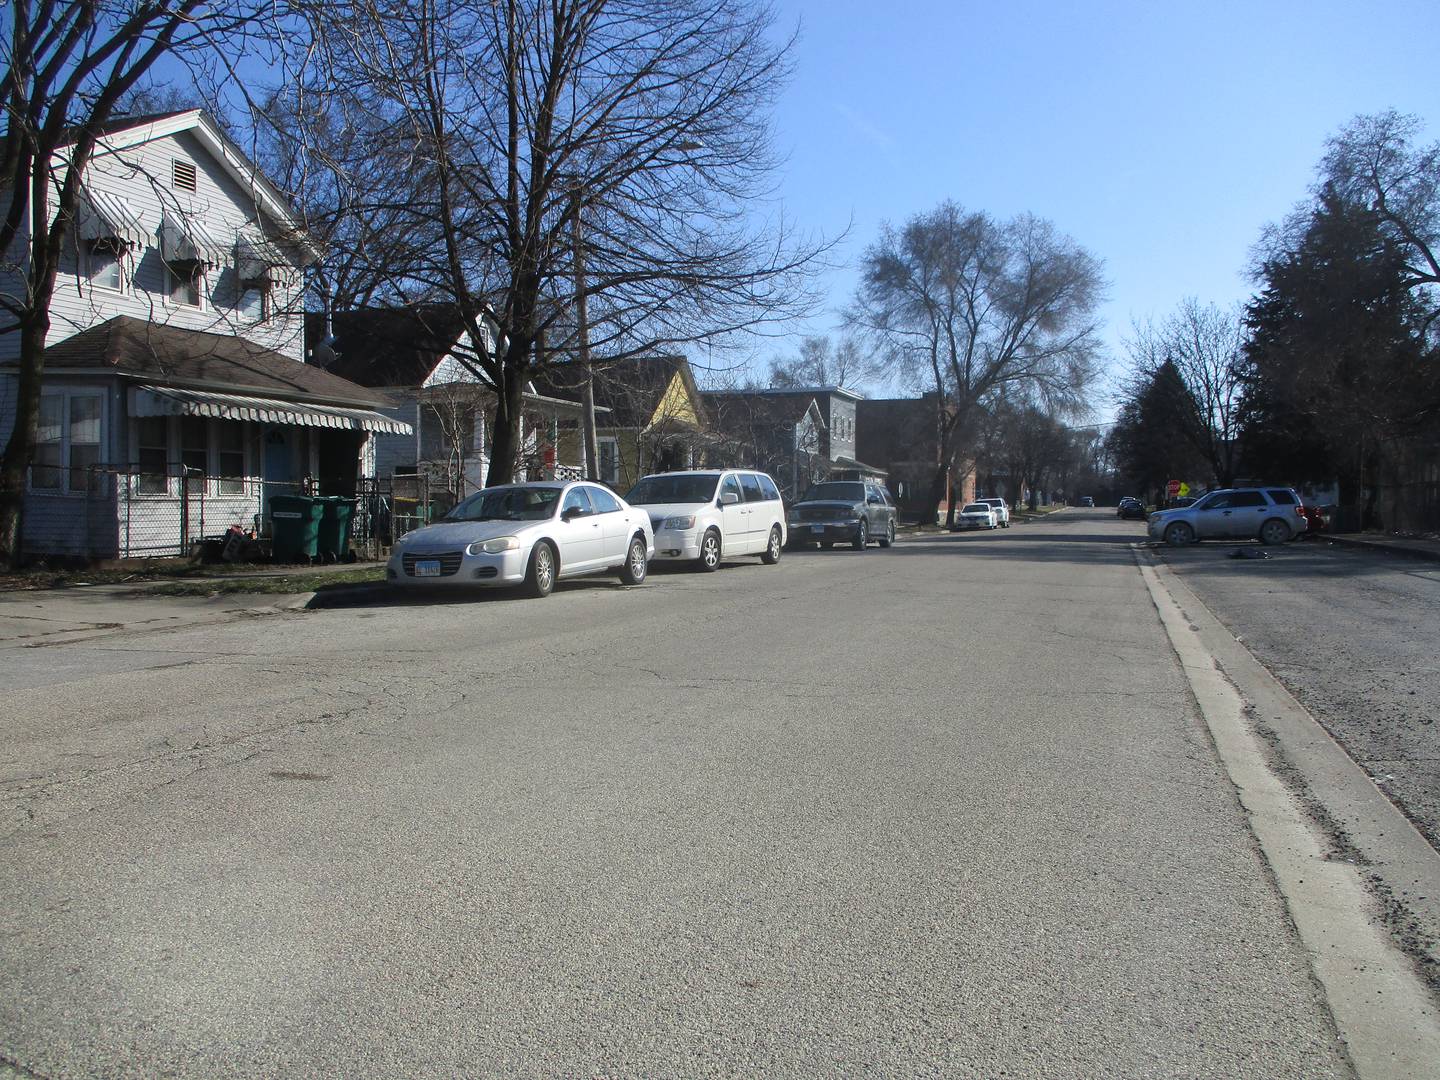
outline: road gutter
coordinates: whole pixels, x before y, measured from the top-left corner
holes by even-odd
[[[1440,1057],[1440,1011],[1409,958],[1393,943],[1382,912],[1355,863],[1333,857],[1333,846],[1312,821],[1303,804],[1273,768],[1246,713],[1248,705],[1267,724],[1286,763],[1300,772],[1309,791],[1332,819],[1344,823],[1346,839],[1394,895],[1403,883],[1403,900],[1440,907],[1440,857],[1309,714],[1226,629],[1175,574],[1137,546],[1136,561],[1226,769],[1287,906],[1360,1080],[1433,1077]]]

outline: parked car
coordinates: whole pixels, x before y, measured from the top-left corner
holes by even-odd
[[[961,531],[973,529],[997,529],[999,525],[994,506],[983,502],[965,504],[955,516],[952,531]]]
[[[1139,499],[1132,497],[1125,497],[1120,500],[1117,509],[1117,517],[1121,519],[1134,519],[1145,520],[1148,515],[1144,505]]]
[[[1000,498],[986,498],[976,500],[977,502],[984,503],[991,506],[995,509],[1000,528],[1009,528],[1011,517],[1010,510],[1005,500]]]
[[[1093,508],[1095,504],[1093,497],[1086,496],[1081,498],[1079,505],[1082,507]]]
[[[778,487],[768,474],[746,470],[693,470],[649,475],[637,482],[626,495],[627,502],[647,512],[655,534],[655,559],[693,562],[700,571],[715,571],[726,557],[758,553],[765,564],[778,563],[786,538],[785,512]]]
[[[854,549],[863,551],[871,541],[887,549],[895,541],[898,513],[894,500],[882,485],[867,481],[825,481],[811,486],[788,511],[788,524],[791,547],[799,547],[819,543],[821,547],[830,548],[836,543],[849,543]]]
[[[523,586],[531,596],[549,596],[557,579],[615,570],[626,585],[642,583],[655,548],[649,518],[601,485],[582,482],[543,482],[496,486],[479,491],[454,506],[440,522],[407,533],[395,541],[387,567],[387,581],[397,585],[432,586]]]
[[[1308,520],[1301,499],[1293,489],[1274,487],[1223,489],[1210,492],[1189,506],[1157,512],[1149,516],[1148,533],[1152,539],[1163,540],[1172,546],[1182,546],[1199,540],[1256,538],[1267,545],[1279,545],[1306,531]]]

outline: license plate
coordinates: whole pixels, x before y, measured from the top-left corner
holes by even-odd
[[[433,577],[441,575],[441,563],[437,560],[417,560],[414,566],[414,577]]]
[[[825,526],[823,525],[811,525],[810,528],[812,533],[823,533]]]

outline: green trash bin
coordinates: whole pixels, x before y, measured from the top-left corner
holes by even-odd
[[[311,562],[317,557],[320,523],[323,512],[322,502],[314,497],[299,495],[275,495],[270,500],[270,511],[272,522],[272,561],[279,563]]]
[[[350,536],[357,500],[343,497],[324,497],[315,500],[322,504],[322,514],[320,520],[317,541],[318,555],[322,562],[346,562],[350,546]]]

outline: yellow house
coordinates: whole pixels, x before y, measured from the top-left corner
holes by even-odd
[[[709,432],[707,415],[690,367],[684,356],[638,357],[594,364],[594,396],[599,414],[597,431],[599,479],[622,493],[645,474],[704,466],[713,439]],[[538,393],[577,401],[582,395],[583,375],[577,365],[564,365],[535,380]],[[559,431],[558,455],[564,460],[583,460],[579,425],[566,423]]]

